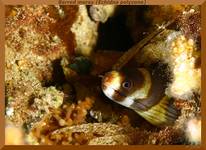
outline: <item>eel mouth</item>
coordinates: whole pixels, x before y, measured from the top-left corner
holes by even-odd
[[[102,83],[102,90],[105,95],[110,99],[116,102],[119,102],[124,101],[124,100],[127,96],[123,93],[122,93],[118,90],[110,86],[107,85],[109,84],[106,84]]]

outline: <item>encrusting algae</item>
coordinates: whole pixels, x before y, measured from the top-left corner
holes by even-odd
[[[131,6],[101,5],[87,6],[83,5],[69,6],[36,5],[12,6],[6,6],[5,35],[5,87],[6,107],[5,111],[6,123],[6,144],[57,145],[129,145],[152,144],[162,145],[177,144],[200,144],[201,120],[201,100],[200,94],[201,90],[200,29],[200,8],[196,6],[181,5],[161,6]],[[121,80],[120,89],[116,89],[117,95],[106,92],[101,86],[109,72],[123,73],[118,76]],[[128,44],[126,40],[122,42],[128,49],[122,48],[120,52],[119,47],[115,48],[115,41],[109,41],[114,45],[109,49],[104,49],[104,43],[110,34],[115,38],[130,39]],[[174,122],[169,125],[159,126],[159,120],[152,117],[155,111],[161,119]],[[159,99],[147,99],[151,93],[150,88],[155,95],[161,92]],[[123,32],[113,33],[114,27],[121,27]],[[12,130],[18,136],[18,140],[12,138]],[[134,101],[138,99],[147,98],[144,102]],[[147,38],[153,31],[158,34]],[[135,83],[125,81],[132,78]],[[110,84],[112,78],[107,78]],[[156,90],[164,86],[163,90]],[[132,109],[127,108],[130,103]],[[125,53],[131,50],[130,55]],[[132,93],[133,87],[136,94]],[[119,97],[124,97],[125,102]],[[130,56],[124,58],[120,56]],[[135,72],[138,76],[133,76]],[[142,75],[147,82],[143,80]],[[173,111],[170,106],[174,107]],[[178,114],[174,113],[174,109]]]

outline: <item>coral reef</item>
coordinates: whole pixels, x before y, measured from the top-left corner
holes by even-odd
[[[90,19],[88,15],[86,6],[82,5],[80,5],[79,8],[79,13],[77,17],[77,19],[73,25],[72,24],[71,30],[75,35],[75,39],[77,44],[76,49],[76,53],[80,55],[90,56],[93,49],[96,43],[97,37],[97,29],[98,25]]]
[[[200,11],[198,6],[179,5],[163,6],[125,6],[105,5],[83,6],[85,5],[73,6],[26,5],[24,6],[6,6],[5,43],[5,85],[6,107],[5,111],[6,123],[6,144],[82,145],[127,145],[150,144],[162,145],[175,144],[200,144],[201,120],[200,109],[201,103],[201,99],[200,95],[201,91],[200,28]],[[127,33],[122,35],[123,32],[115,33],[114,38],[118,39],[110,42],[115,45],[122,44],[127,47],[138,42],[146,37],[151,32],[172,19],[176,19],[172,24],[150,40],[139,49],[138,53],[126,62],[126,67],[147,67],[158,63],[160,68],[166,67],[167,72],[165,74],[169,79],[165,93],[174,99],[174,106],[180,111],[180,115],[174,125],[159,127],[152,125],[133,111],[112,101],[103,94],[101,87],[101,80],[105,73],[111,70],[125,52],[115,49],[112,44],[110,49],[104,49],[104,43],[100,47],[98,42],[109,38],[106,36],[114,33],[107,34],[106,31],[113,31],[111,30],[100,30],[103,28],[108,28],[112,25],[117,26]],[[11,132],[14,132],[19,137],[17,141],[11,137]],[[127,40],[119,42],[120,38]],[[96,49],[99,47],[103,49]]]

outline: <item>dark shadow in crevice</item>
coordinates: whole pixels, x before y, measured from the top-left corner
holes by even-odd
[[[66,80],[61,64],[61,60],[59,59],[55,60],[52,62],[53,73],[52,71],[52,81],[49,81],[45,82],[43,86],[45,87],[54,86],[60,86],[64,84],[65,82],[66,84]]]
[[[109,50],[124,51],[128,50],[134,43],[126,25],[126,14],[124,13],[122,13],[118,15],[108,19],[109,20],[105,23],[100,23],[98,31],[99,35],[97,42],[96,48],[94,49],[101,50]]]

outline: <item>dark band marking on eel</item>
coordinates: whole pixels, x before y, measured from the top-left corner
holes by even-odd
[[[165,113],[165,117],[166,116],[169,118],[174,119],[178,118],[172,113]],[[157,116],[153,116],[155,115],[150,114],[150,118],[151,117],[155,119],[159,120],[159,117]],[[138,102],[139,104],[145,107],[147,107],[148,110],[149,108],[147,106],[142,103]],[[119,91],[112,88],[116,93],[119,93]],[[163,113],[161,111],[155,110],[153,110],[159,113]],[[126,98],[126,95],[120,95],[124,98]],[[135,110],[134,108],[133,110]],[[116,100],[115,99],[115,101],[116,101]],[[144,110],[143,109],[143,111],[144,111]]]

